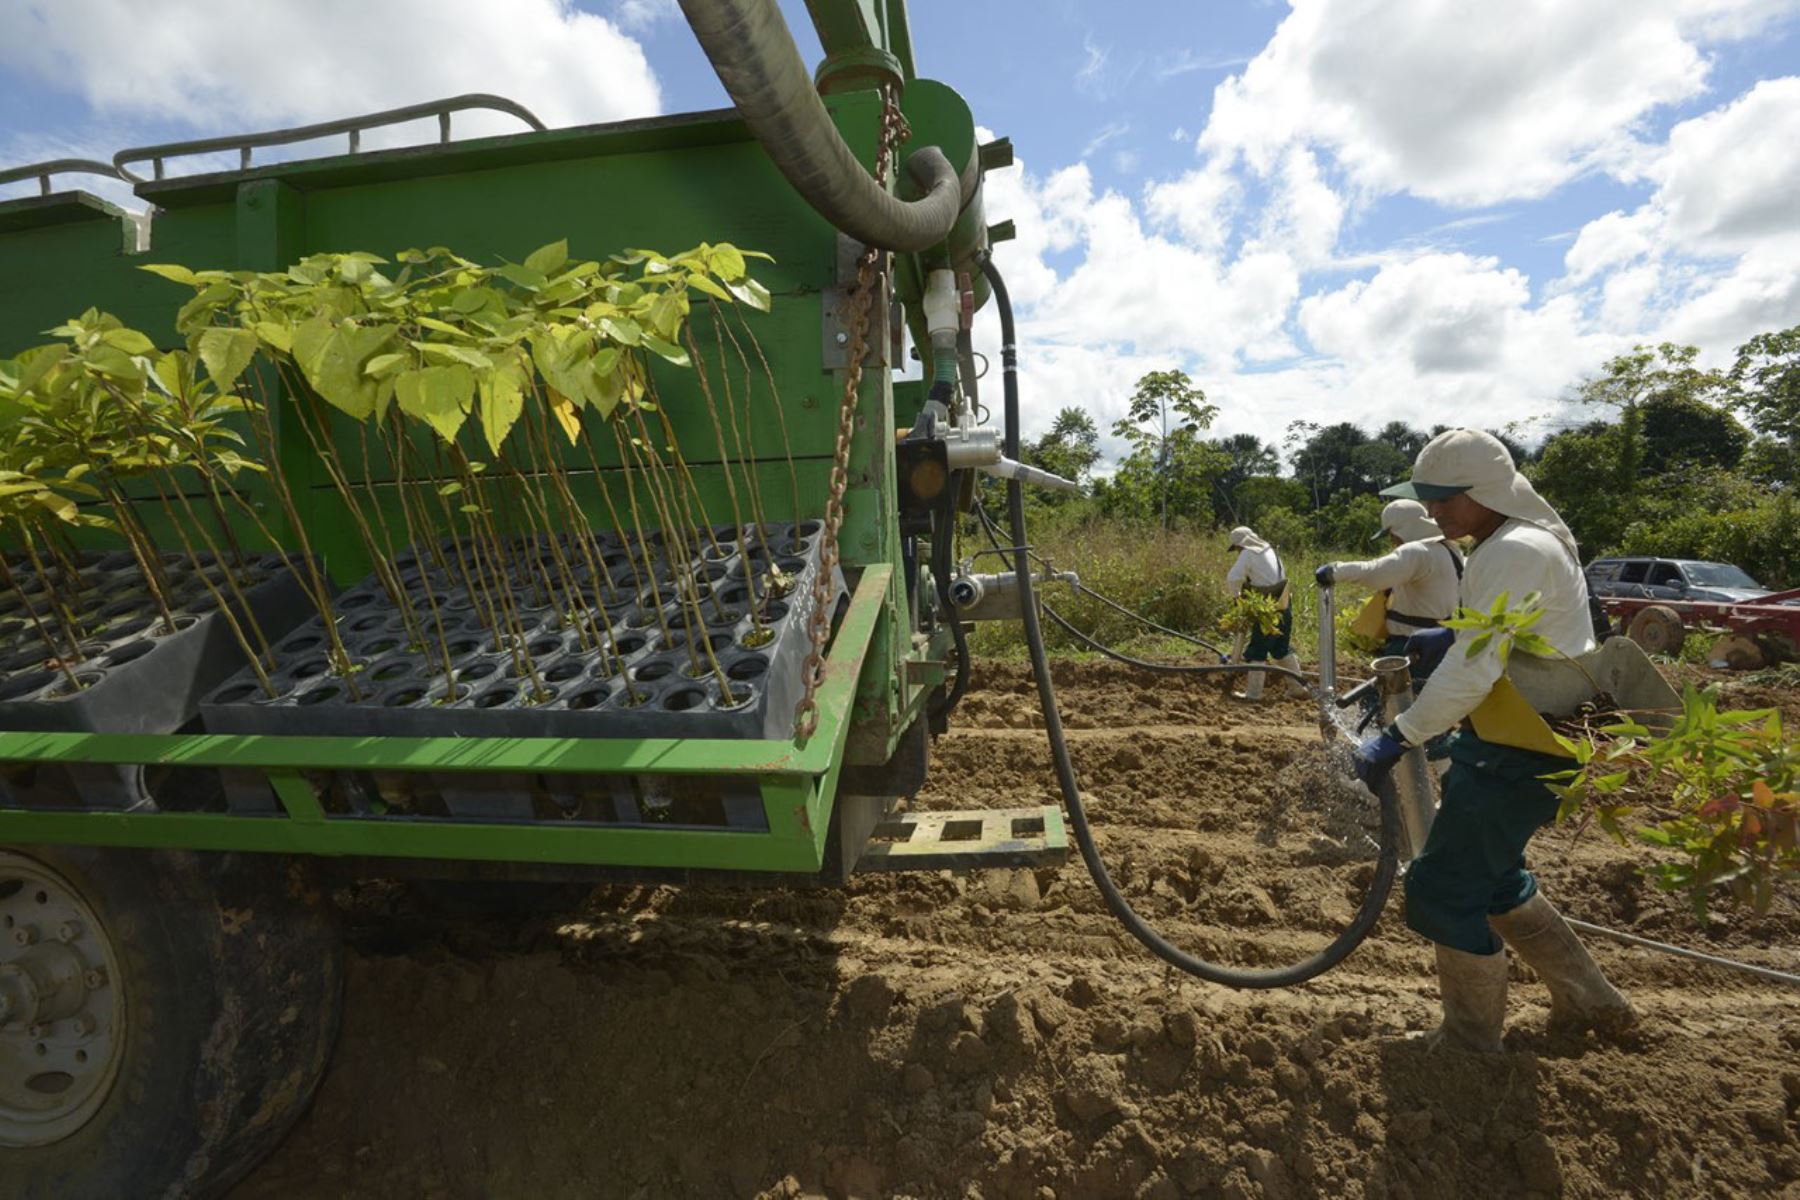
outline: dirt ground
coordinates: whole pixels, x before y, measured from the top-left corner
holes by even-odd
[[[1800,992],[1604,941],[1593,952],[1642,1013],[1641,1031],[1623,1045],[1548,1038],[1546,991],[1515,964],[1507,1054],[1427,1053],[1402,1036],[1433,1024],[1436,997],[1427,944],[1405,928],[1396,896],[1370,940],[1337,969],[1299,990],[1236,993],[1171,973],[1120,930],[1075,857],[1059,870],[862,877],[840,891],[601,887],[579,910],[552,917],[453,922],[434,918],[404,885],[366,885],[349,899],[352,958],[343,1039],[314,1107],[288,1142],[233,1198],[790,1197],[1134,1197],[1800,1195]],[[1372,867],[1357,802],[1317,793],[1318,733],[1300,700],[1245,709],[1208,687],[1100,664],[1061,663],[1054,672],[1101,849],[1132,903],[1177,944],[1237,965],[1273,965],[1315,950],[1348,920]],[[1636,876],[1631,852],[1552,831],[1532,848],[1545,890],[1569,915],[1791,971],[1800,970],[1800,912],[1789,898],[1766,919],[1728,912],[1709,930]],[[1057,798],[1028,670],[984,663],[952,733],[937,742],[924,808],[1050,804]],[[1782,693],[1733,699],[1782,703],[1800,729],[1797,697]]]

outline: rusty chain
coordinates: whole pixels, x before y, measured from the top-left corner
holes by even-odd
[[[840,560],[838,539],[843,517],[843,501],[848,482],[848,467],[875,292],[885,282],[884,253],[874,247],[865,247],[858,259],[853,298],[850,303],[844,389],[839,403],[837,432],[823,523],[820,562],[812,586],[808,653],[802,668],[803,694],[795,711],[795,739],[804,742],[816,731],[819,719],[816,696],[824,675],[824,647],[830,631],[832,580]],[[884,87],[880,139],[874,174],[877,185],[886,188],[898,145],[910,137],[911,130],[899,108],[896,90]]]

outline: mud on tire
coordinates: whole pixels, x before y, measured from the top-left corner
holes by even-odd
[[[216,1197],[272,1151],[309,1102],[328,1061],[337,1034],[344,980],[342,949],[331,904],[303,865],[278,856],[31,847],[0,849],[0,885],[8,866],[50,868],[79,896],[110,939],[117,977],[108,980],[123,1010],[116,1076],[98,1106],[80,1127],[54,1141],[0,1148],[0,1194],[32,1200],[67,1197]]]

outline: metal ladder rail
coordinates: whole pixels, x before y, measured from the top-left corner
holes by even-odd
[[[240,169],[250,169],[254,148],[288,144],[342,133],[348,135],[348,153],[359,154],[361,134],[366,130],[434,116],[438,119],[440,145],[451,141],[451,113],[472,110],[499,111],[519,118],[537,132],[545,132],[549,128],[529,110],[512,100],[493,94],[473,93],[330,121],[251,134],[231,135],[123,149],[112,158],[118,176],[136,184],[150,181],[130,170],[128,164],[151,162],[153,180],[165,179],[165,159],[232,150],[239,152]]]
[[[75,158],[62,158],[8,168],[0,169],[0,185],[36,177],[39,181],[40,195],[51,195],[51,177],[56,174],[81,173],[100,175],[128,182],[133,180],[114,165],[95,160]]]

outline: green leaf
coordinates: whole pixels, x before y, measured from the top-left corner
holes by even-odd
[[[402,374],[395,379],[396,399],[402,412],[426,423],[447,442],[453,442],[468,414],[475,386],[474,374],[465,365],[427,367]]]
[[[763,285],[752,279],[746,279],[741,282],[728,284],[728,289],[738,300],[759,311],[766,312],[770,311],[771,305],[770,293]]]
[[[568,259],[568,248],[566,238],[539,248],[527,256],[524,262],[525,267],[546,277],[558,271]]]
[[[145,371],[136,359],[115,347],[103,344],[93,347],[84,357],[85,363],[95,371],[116,379],[139,381],[145,379]]]
[[[253,358],[259,345],[257,335],[250,330],[228,327],[216,327],[203,330],[198,340],[198,351],[210,379],[220,392],[230,392]]]
[[[391,373],[400,366],[410,361],[410,356],[402,352],[388,352],[371,357],[364,366],[364,374],[373,377],[380,377]]]
[[[265,344],[282,353],[291,353],[293,344],[293,329],[287,323],[271,320],[255,322],[252,328],[257,337]]]
[[[459,337],[467,336],[465,331],[457,326],[428,316],[419,316],[415,318],[417,324],[425,328]]]
[[[412,342],[425,358],[441,364],[458,363],[483,371],[493,370],[493,359],[480,351],[467,347],[442,343]]]
[[[708,266],[712,272],[728,282],[736,282],[742,278],[746,270],[745,258],[734,246],[727,244],[720,244],[713,247],[707,255]]]
[[[523,407],[523,391],[529,372],[524,363],[515,355],[505,359],[479,380],[480,398],[480,419],[486,440],[493,453],[498,455],[502,444],[521,414]]]
[[[638,346],[642,340],[642,330],[638,323],[630,317],[621,316],[602,318],[599,323],[602,331],[614,341],[627,346]]]
[[[171,281],[196,287],[199,281],[193,272],[187,267],[177,264],[146,264],[138,268]]]
[[[145,355],[155,351],[155,344],[144,333],[128,328],[111,329],[103,335],[102,340],[107,344],[129,355]]]
[[[688,276],[686,280],[687,286],[722,301],[731,302],[732,298],[731,294],[708,276],[696,273]]]
[[[528,291],[536,292],[548,281],[543,273],[528,266],[508,263],[498,268],[497,273],[514,284]]]
[[[643,333],[642,338],[643,345],[668,361],[680,366],[688,366],[692,363],[688,354],[683,348],[652,333]]]

